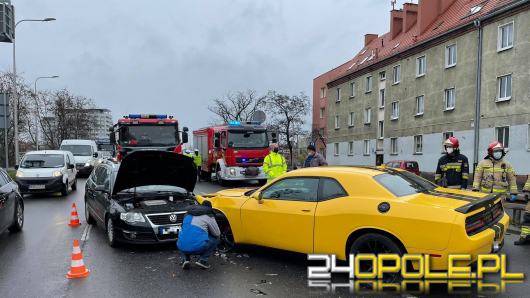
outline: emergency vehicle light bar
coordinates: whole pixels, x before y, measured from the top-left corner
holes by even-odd
[[[169,115],[165,114],[129,114],[128,117],[130,119],[167,119]],[[172,118],[171,116],[170,118]]]

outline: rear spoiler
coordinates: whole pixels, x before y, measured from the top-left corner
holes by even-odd
[[[456,209],[455,208],[456,211],[461,213],[466,214],[479,209],[483,207],[490,206],[494,205],[496,200],[500,198],[500,197],[504,194],[501,193],[497,194],[491,194],[481,199],[477,199],[476,201],[470,203]]]

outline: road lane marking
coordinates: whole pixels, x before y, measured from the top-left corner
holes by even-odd
[[[90,232],[92,228],[92,225],[87,225],[84,230],[81,238],[81,241],[88,241],[89,239]]]

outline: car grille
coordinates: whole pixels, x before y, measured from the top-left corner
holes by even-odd
[[[236,158],[236,163],[263,163],[264,158]]]
[[[157,225],[163,225],[182,224],[183,222],[184,217],[186,213],[187,212],[181,212],[179,213],[171,213],[159,214],[147,215],[148,218],[152,224]],[[173,215],[173,214],[177,216],[176,221],[171,221],[169,216]]]

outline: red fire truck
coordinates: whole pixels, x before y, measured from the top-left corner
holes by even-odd
[[[178,121],[171,116],[165,115],[141,114],[131,114],[118,120],[117,124],[110,128],[110,139],[112,144],[115,144],[117,152],[117,159],[120,160],[126,156],[129,152],[140,150],[154,150],[169,151],[178,153],[182,153],[182,144],[188,143],[188,127],[183,127],[182,131],[179,131]]]
[[[201,176],[205,178],[210,178],[217,181],[219,184],[223,184],[227,181],[257,180],[261,182],[266,182],[267,176],[263,171],[263,161],[269,152],[269,136],[265,127],[256,122],[246,122],[232,121],[224,125],[208,127],[193,131],[194,144],[203,158],[203,163],[201,169]],[[271,135],[274,143],[276,137],[274,132]]]

